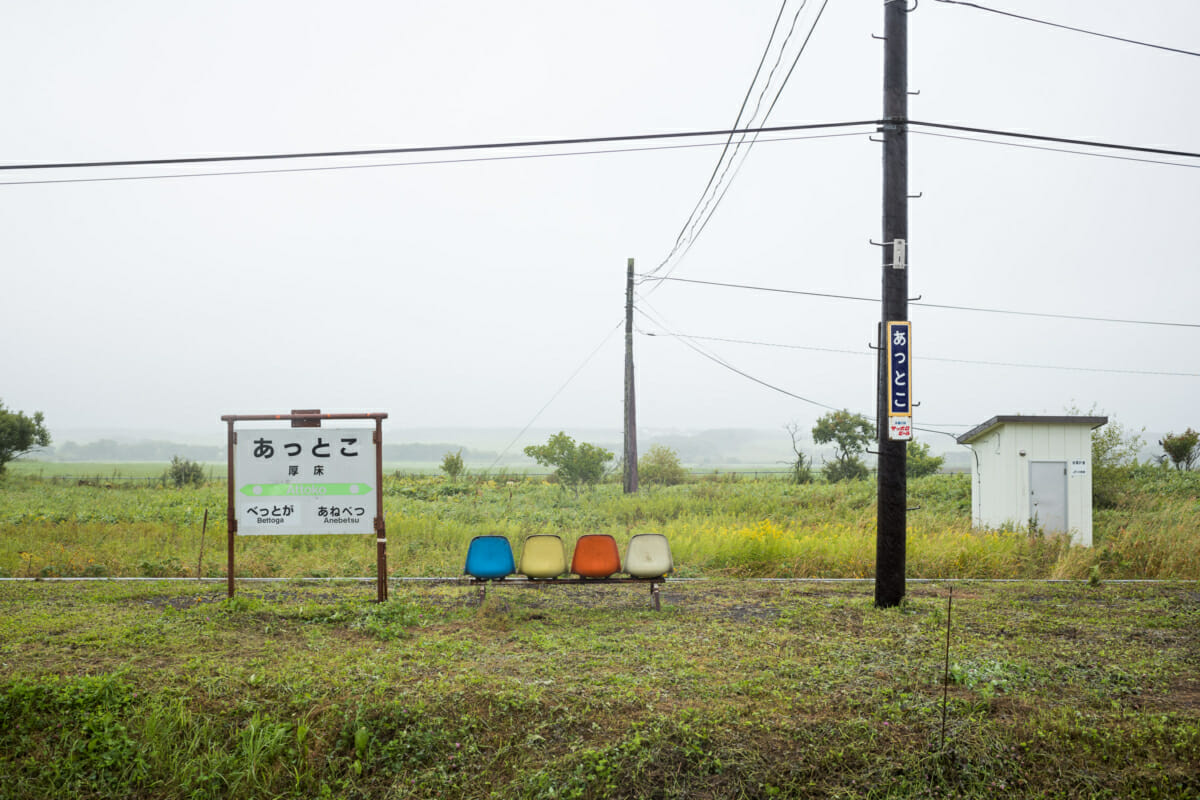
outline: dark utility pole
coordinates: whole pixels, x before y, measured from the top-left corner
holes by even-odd
[[[908,320],[907,207],[907,0],[891,0],[885,3],[883,163],[883,222],[882,315],[881,336],[886,336],[889,321]],[[878,481],[875,603],[877,607],[892,607],[899,604],[905,593],[906,529],[906,441],[892,441],[889,428],[891,365],[886,357],[888,342],[880,340],[877,418],[878,438]]]
[[[624,460],[623,485],[625,493],[636,493],[638,489],[636,415],[634,380],[633,347],[633,291],[634,259],[629,257],[627,264],[625,343],[624,412]]]

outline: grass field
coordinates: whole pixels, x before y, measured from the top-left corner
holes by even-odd
[[[181,489],[138,481],[70,480],[14,474],[0,484],[0,577],[36,579],[0,582],[0,798],[98,797],[699,798],[1135,797],[1196,798],[1200,786],[1200,474],[1143,468],[1129,472],[1112,507],[1097,511],[1094,549],[1028,530],[976,531],[969,526],[969,477],[935,476],[910,482],[908,571],[909,593],[900,609],[874,610],[871,582],[823,583],[816,578],[863,578],[874,569],[874,483],[794,486],[780,480],[708,479],[628,496],[610,484],[577,495],[542,481],[504,475],[456,483],[435,477],[388,476],[383,487],[393,585],[388,603],[375,604],[373,584],[311,579],[375,574],[374,536],[238,537],[237,576],[285,579],[269,584],[241,581],[236,598],[225,599],[224,484]],[[483,532],[508,535],[611,533],[621,541],[647,529],[668,535],[679,568],[656,613],[638,586],[497,587],[481,602],[473,588],[450,580],[403,581],[401,577],[457,576],[470,538]],[[59,577],[148,577],[136,583],[46,581]],[[1075,578],[1069,582],[977,582],[982,578]],[[1169,578],[1167,584],[1113,583],[1115,578]]]
[[[867,577],[873,574],[875,539],[875,483],[792,485],[780,479],[705,479],[674,487],[649,487],[636,495],[623,495],[618,485],[605,484],[577,495],[541,480],[509,475],[454,483],[439,477],[386,476],[383,491],[392,576],[457,576],[472,536],[503,533],[516,544],[529,533],[558,533],[570,544],[582,533],[612,533],[622,545],[633,532],[656,531],[668,535],[682,577]],[[1139,578],[1200,579],[1200,474],[1147,468],[1132,472],[1116,506],[1095,512],[1095,548],[1072,547],[1061,537],[1048,537],[1023,529],[984,531],[971,529],[969,475],[936,475],[909,482],[910,505],[921,508],[909,514],[908,575],[929,578]],[[13,474],[0,485],[0,577],[221,577],[226,571],[225,492],[223,481],[180,490],[148,482],[40,478]],[[240,537],[235,541],[236,574],[241,577],[355,577],[375,574],[374,536]]]
[[[711,581],[668,583],[661,612],[651,611],[644,589],[626,586],[497,588],[480,604],[474,589],[460,584],[398,583],[388,604],[373,604],[370,584],[248,584],[230,601],[219,583],[0,583],[0,796],[17,800],[54,797],[139,798],[379,797],[398,798],[1195,798],[1200,794],[1200,589],[1196,584],[914,583],[902,608],[874,610],[870,583]]]

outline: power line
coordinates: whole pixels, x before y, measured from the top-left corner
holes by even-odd
[[[487,156],[417,161],[322,166],[269,169],[113,176],[89,178],[41,179],[16,181],[0,181],[0,186],[111,182],[189,178],[264,175],[420,166],[430,166],[516,160],[630,153],[711,147],[719,146],[719,141],[698,143],[540,153],[499,156]],[[852,132],[759,139],[760,143],[771,143],[857,136],[861,136],[862,132]]]
[[[783,57],[795,32],[800,16],[807,4],[807,0],[801,0],[792,19],[789,29],[782,42],[779,51],[756,100],[755,107],[749,119],[753,120],[758,118],[758,114],[776,72],[783,61]],[[769,117],[775,101],[782,92],[787,83],[787,79],[790,75],[790,71],[778,89],[771,105],[762,119],[764,123]],[[804,52],[802,47],[800,53]],[[744,135],[742,141],[746,140]]]
[[[361,150],[317,151],[220,156],[186,157],[100,161],[0,165],[0,171],[143,166],[159,166],[206,163],[230,163],[251,161],[371,156],[376,155],[403,155],[423,153],[567,146],[722,136],[743,133],[775,133],[836,128],[874,126],[880,124],[878,120],[855,121],[747,128],[739,130],[725,129],[668,133],[640,134],[465,144],[365,149]]]
[[[1200,52],[1185,50],[1103,33],[1022,15],[960,0],[935,0],[940,3],[959,5],[1048,26],[1122,42],[1192,56],[1200,56]]]
[[[728,150],[733,141],[735,134],[731,131],[725,142],[721,152],[705,187],[692,210],[685,221],[678,234],[672,249],[654,271],[662,268],[680,247],[687,231],[709,190],[713,185]],[[732,128],[736,129],[741,119],[770,50],[788,1],[783,0],[777,15],[769,37],[751,82],[748,86],[740,108]]]
[[[736,130],[711,130],[545,140],[539,140],[356,150],[299,152],[244,155],[101,161],[22,164],[0,164],[0,171],[27,171],[57,169],[83,169],[134,166],[163,166],[208,163],[234,163],[238,162],[411,154],[479,150],[514,149],[710,137],[736,134],[755,135],[826,129],[876,127],[885,124],[886,120],[859,120],[842,122],[750,127]],[[1040,135],[912,120],[907,124],[990,135],[1190,158],[1200,158],[1200,152],[1182,151]],[[572,152],[564,155],[579,155],[614,152],[638,152],[637,147],[617,150],[600,150]],[[496,157],[497,159],[546,157],[558,154],[536,154],[527,156]],[[451,160],[412,163],[458,163],[475,159]],[[352,165],[313,169],[349,169]],[[203,173],[208,174],[247,174],[243,173]]]
[[[643,296],[639,295],[640,305],[634,307],[636,311],[650,321],[667,331],[666,335],[678,339],[695,352],[737,374],[774,391],[781,393],[785,395],[828,410],[837,411],[841,409],[798,395],[754,376],[734,366],[725,360],[703,349],[690,340],[707,338],[705,337],[691,337],[671,331],[669,326],[654,315],[646,311],[644,306],[650,306]],[[944,423],[937,423],[933,422],[924,424],[936,427],[970,428],[970,424]],[[870,416],[865,412],[856,412],[866,416]]]
[[[0,186],[39,185],[82,183],[93,183],[211,177],[265,175],[421,166],[432,166],[533,159],[649,152],[721,146],[719,141],[698,143],[584,150],[499,156],[487,156],[430,160],[250,170],[193,172],[183,173],[130,175],[86,178],[44,179],[13,181],[0,181]],[[912,131],[918,135],[994,145],[1063,153],[1085,156],[1189,168],[1200,168],[1196,165],[1099,153],[1046,147],[924,131]],[[756,139],[756,143],[763,144],[861,136],[862,132],[851,132]],[[0,166],[0,170],[26,168]]]
[[[663,336],[688,338],[688,339],[770,347],[818,352],[864,356],[872,354],[860,350],[784,344],[750,340],[673,333],[669,332],[663,333],[642,330],[638,332],[646,336],[655,337]]]
[[[909,305],[932,308],[1047,318],[1113,323],[1192,328],[1200,328],[1200,323],[1186,323],[1101,317],[1094,316],[1059,314],[1047,312],[1037,312],[944,304],[916,301],[910,301]],[[702,285],[833,299],[864,302],[879,303],[877,298],[787,289],[781,288],[662,276],[640,275],[643,280],[654,281],[672,281]]]
[[[1021,316],[1123,324],[1192,328],[1200,328],[1200,323],[1185,323],[1161,321],[1114,318],[1080,315],[1074,315],[987,308],[913,301],[908,304],[923,307]]]
[[[767,292],[857,301],[878,302],[877,298],[864,297],[797,290],[713,281],[663,276],[655,276],[651,274],[643,274],[638,276],[643,281],[668,281],[728,288],[734,288]]]
[[[751,138],[746,151],[729,180],[725,182],[725,177],[731,167],[748,133],[742,133],[734,152],[713,189],[713,194],[709,201],[700,212],[703,217],[702,222],[698,218],[693,222],[691,215],[684,227],[693,229],[696,233],[689,234],[687,242],[673,267],[667,271],[667,275],[671,274],[677,269],[680,262],[687,254],[695,242],[706,228],[746,161],[750,150],[758,140],[758,134],[754,133]],[[766,123],[796,67],[801,56],[805,51],[813,33],[822,16],[828,1],[824,0],[805,38],[795,56],[790,67],[760,123],[761,126]],[[771,79],[795,30],[796,23],[808,0],[802,0],[801,4],[793,18],[791,26],[781,46],[776,62],[773,66],[763,87],[750,120],[754,119],[761,104],[762,99],[769,88]],[[676,243],[666,258],[651,272],[656,273],[664,267],[678,250],[680,245],[680,241],[677,237]],[[701,201],[708,190],[707,186],[702,194]],[[771,45],[769,40],[767,47],[768,51]],[[711,177],[708,185],[712,186]],[[773,28],[772,39],[775,32]],[[719,160],[717,167],[721,166]],[[720,193],[716,194],[719,187]],[[757,80],[758,71],[755,76]],[[780,11],[782,15],[782,6]],[[724,186],[720,188],[723,182]]]
[[[961,359],[921,355],[918,360],[962,364],[1050,370],[1144,375],[1151,376],[1186,377],[1200,378],[1200,373],[1111,368],[1098,368],[1074,366],[1036,364],[969,359]],[[702,336],[691,334],[668,333],[662,334],[642,330],[643,335],[682,337],[694,340],[713,341],[737,344],[840,354],[875,357],[872,353],[856,350],[775,343],[751,340]]]
[[[1034,145],[1000,141],[926,131],[911,131],[917,135],[950,139],[1002,146],[1076,155],[1095,158],[1101,158],[1180,167],[1185,168],[1200,168],[1200,164],[1185,164],[1177,162],[1117,155]]]
[[[1101,368],[1005,362],[980,360],[971,360],[937,357],[921,356],[919,360],[924,360],[953,363],[1049,370],[1060,371],[1072,371],[1098,373],[1109,373],[1154,376],[1185,377],[1200,378],[1200,373],[1194,373],[1114,368]]]
[[[1200,152],[1182,151],[1098,141],[1050,136],[940,123],[911,120],[907,120],[908,125],[986,134],[1014,138],[1084,146],[1099,148],[1194,158],[1200,158]]]
[[[822,5],[818,12],[800,49],[793,60],[792,64],[772,103],[763,119],[764,123],[769,118],[782,93],[784,87],[789,80],[814,31],[821,18],[828,3],[828,0],[823,0]]]
[[[833,411],[840,410],[832,406],[794,393],[756,377],[738,368],[721,358],[709,352],[690,341],[688,337],[678,334],[672,334],[687,347],[703,357],[739,375],[760,385],[787,396],[818,407]],[[668,327],[660,320],[654,318],[641,307],[636,307],[637,312],[648,318],[657,325],[669,331]],[[639,300],[645,305],[645,299],[639,296]]]
[[[601,341],[584,359],[521,430],[501,451],[488,469],[493,469],[512,447],[527,431],[597,354],[619,329],[624,326],[623,318],[616,326],[607,333]]]

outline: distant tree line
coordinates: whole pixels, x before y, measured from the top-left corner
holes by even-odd
[[[389,444],[385,442],[383,449],[383,461],[397,462],[441,463],[445,454],[450,451],[456,453],[465,461],[479,462],[484,461],[490,462],[496,459],[497,452],[475,450],[448,443],[409,443]]]
[[[197,462],[220,462],[226,459],[226,448],[222,445],[191,445],[159,440],[119,441],[112,439],[101,439],[83,444],[70,441],[56,446],[40,448],[36,457],[47,460],[69,462],[111,462],[118,461],[169,462],[176,457]],[[400,462],[439,462],[448,450],[460,451],[464,460],[489,461],[496,459],[496,452],[473,450],[443,443],[411,443],[389,444],[385,443],[383,449],[383,461]]]
[[[224,446],[194,445],[148,440],[129,442],[121,442],[111,439],[100,439],[82,444],[71,441],[52,447],[46,448],[39,453],[39,458],[50,460],[72,462],[100,462],[123,461],[169,462],[175,457],[204,462],[222,461],[227,457]]]

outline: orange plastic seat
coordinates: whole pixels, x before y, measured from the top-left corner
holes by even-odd
[[[564,574],[567,569],[564,544],[560,536],[552,534],[532,534],[525,539],[520,562],[519,572],[533,579],[545,579],[556,578]]]
[[[618,547],[613,536],[606,534],[588,534],[579,538],[576,544],[572,560],[570,571],[582,578],[607,578],[620,571],[621,566]]]
[[[629,541],[625,561],[625,571],[634,578],[656,578],[664,576],[673,570],[673,560],[668,541],[665,535],[654,533],[635,534]]]

